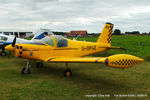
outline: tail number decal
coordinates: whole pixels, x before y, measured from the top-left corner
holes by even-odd
[[[92,45],[94,46],[82,46],[82,51],[86,51],[84,50],[88,51],[91,51],[96,50],[96,45]]]

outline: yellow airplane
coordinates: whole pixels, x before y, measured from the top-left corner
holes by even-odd
[[[12,45],[8,45],[6,48],[6,50],[13,51],[16,57],[20,57],[22,58],[29,59],[25,68],[22,69],[22,73],[25,74],[29,74],[31,65],[30,64],[30,60],[36,60],[41,61],[36,64],[37,67],[42,67],[43,65],[42,61],[43,62],[53,62],[57,63],[57,62],[61,63],[65,63],[66,71],[65,69],[64,76],[70,76],[73,74],[72,73],[68,66],[68,63],[103,63],[108,66],[115,68],[122,68],[122,69],[133,66],[140,63],[144,61],[143,59],[131,55],[125,54],[118,54],[107,57],[82,57],[88,55],[100,52],[102,52],[106,51],[110,49],[122,49],[124,48],[116,47],[111,47],[111,40],[113,28],[113,24],[107,22],[105,25],[103,30],[97,41],[98,42],[91,42],[79,41],[63,38],[65,37],[55,35],[45,36],[41,41],[35,42],[31,42],[20,44],[16,43],[16,37],[13,41]]]

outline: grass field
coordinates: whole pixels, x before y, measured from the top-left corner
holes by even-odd
[[[96,55],[99,56],[106,56],[119,53],[126,53],[135,55],[147,59],[144,63],[124,70],[111,68],[106,66],[102,64],[81,64],[75,63],[77,64],[69,64],[69,65],[73,72],[73,76],[69,78],[65,78],[63,75],[64,68],[64,64],[56,63],[58,64],[52,63],[44,63],[44,68],[39,69],[35,68],[35,62],[32,63],[31,74],[29,75],[22,75],[20,71],[26,65],[26,60],[13,57],[14,56],[6,57],[0,57],[0,100],[88,100],[108,100],[112,99],[119,100],[134,100],[138,99],[149,100],[150,96],[150,52],[149,53],[150,47],[150,37],[146,36],[113,36],[112,43],[113,46],[119,46],[131,49],[127,51],[115,50],[108,51],[105,53],[100,53]],[[146,94],[148,97],[120,97],[118,98],[114,97],[114,94],[132,94],[136,95],[141,94]],[[86,95],[91,95],[93,94],[110,94],[110,97],[96,97],[94,98],[86,97]],[[77,40],[95,41],[98,39],[91,36],[91,38],[80,38]],[[97,56],[93,55],[91,56]]]

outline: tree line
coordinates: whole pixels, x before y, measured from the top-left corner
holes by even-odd
[[[143,32],[145,33],[140,33],[139,31],[135,31],[129,32],[121,33],[121,30],[119,29],[115,29],[113,33],[113,35],[150,35],[150,31],[149,33]],[[53,32],[54,34],[59,35],[64,35],[68,33],[69,32],[55,32],[57,31]],[[88,36],[99,36],[100,33],[87,33]]]
[[[140,33],[139,31],[135,31],[122,33],[121,32],[119,29],[115,29],[113,33],[115,35],[150,35],[150,31],[149,33],[143,32],[145,33]]]

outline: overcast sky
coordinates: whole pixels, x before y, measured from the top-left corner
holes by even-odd
[[[119,29],[123,32],[128,31],[134,31],[136,30],[142,32],[149,32],[150,30],[150,0],[0,0],[0,30],[20,30],[35,31],[40,28],[47,28],[52,30],[53,31],[67,31],[67,32],[71,30],[86,30],[89,32],[101,32],[103,27],[106,22],[110,22],[114,24],[115,28],[115,29]]]

